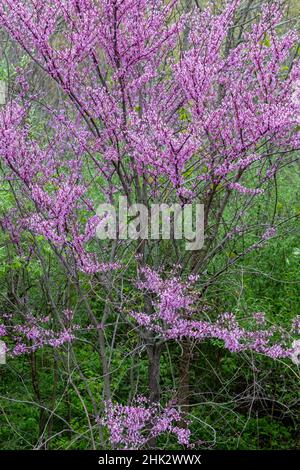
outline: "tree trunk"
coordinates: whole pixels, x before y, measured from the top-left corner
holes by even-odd
[[[186,411],[187,412],[190,399],[190,367],[192,356],[192,344],[188,338],[182,341],[181,344],[182,350],[182,354],[180,358],[179,369],[179,374],[178,399],[178,405],[183,408],[183,417]]]
[[[149,377],[149,382],[150,402],[159,402],[160,398],[160,360],[162,349],[162,345],[158,345],[154,343],[150,346],[147,347],[147,349],[149,360],[149,367],[148,371]]]
[[[147,350],[149,361],[148,373],[149,389],[149,398],[151,403],[158,403],[160,400],[160,361],[162,350],[162,346],[154,343],[148,346],[147,345]],[[149,439],[147,447],[152,448],[152,449],[156,447],[156,439],[157,438],[153,437]],[[153,423],[149,423],[149,428],[151,429]]]

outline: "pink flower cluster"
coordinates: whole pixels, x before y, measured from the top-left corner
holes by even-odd
[[[125,405],[110,402],[106,404],[104,417],[96,419],[98,423],[106,426],[109,431],[111,444],[120,449],[142,449],[152,438],[156,438],[165,433],[176,435],[179,444],[189,447],[191,447],[190,440],[191,431],[187,427],[189,423],[175,407],[169,406],[163,408],[157,403],[151,403],[144,397],[138,397],[132,405]]]
[[[58,348],[75,340],[75,334],[79,327],[78,325],[71,325],[62,327],[60,330],[53,330],[50,325],[50,317],[36,318],[32,315],[25,315],[24,321],[20,324],[16,324],[12,317],[4,314],[3,317],[6,321],[6,325],[0,324],[0,337],[4,337],[7,339],[8,353],[13,356],[17,356],[35,351],[41,348],[48,346],[55,348]],[[72,312],[69,310],[64,312],[64,315],[70,320],[72,317]]]
[[[139,325],[153,331],[165,340],[177,340],[186,337],[201,341],[215,338],[223,341],[226,348],[233,352],[239,352],[245,350],[252,350],[266,355],[273,358],[284,357],[290,357],[292,352],[285,339],[275,341],[276,335],[283,336],[280,328],[275,326],[268,329],[262,329],[265,324],[265,317],[261,311],[253,315],[257,325],[251,332],[239,324],[233,313],[225,313],[218,317],[216,321],[198,319],[201,313],[197,311],[195,294],[191,294],[189,291],[193,284],[191,279],[185,284],[177,278],[163,280],[158,273],[147,267],[140,270],[143,280],[138,283],[138,288],[156,295],[152,303],[154,312],[150,315],[143,312],[131,312],[131,316],[136,320]]]

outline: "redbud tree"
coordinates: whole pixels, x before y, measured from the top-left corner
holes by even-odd
[[[7,356],[29,356],[37,401],[40,400],[35,364],[37,350],[54,351],[54,365],[64,357],[64,372],[81,397],[80,392],[72,377],[72,367],[79,374],[95,416],[93,422],[82,399],[84,412],[87,417],[92,447],[97,446],[94,427],[96,422],[100,441],[104,447],[103,427],[111,429],[111,445],[129,448],[153,445],[160,433],[173,433],[184,446],[190,442],[185,413],[180,417],[179,411],[188,405],[190,352],[193,344],[212,339],[221,341],[233,353],[248,350],[275,358],[288,358],[293,352],[290,332],[277,325],[269,327],[262,313],[254,312],[252,324],[228,312],[216,313],[205,300],[215,282],[252,251],[261,249],[276,232],[276,218],[250,220],[249,212],[257,200],[263,200],[276,183],[277,173],[296,158],[300,146],[299,123],[299,36],[292,23],[286,24],[280,2],[263,2],[251,11],[248,2],[230,0],[218,12],[212,5],[201,9],[198,2],[171,0],[0,0],[0,24],[13,58],[6,78],[8,91],[6,103],[0,107],[0,140],[1,184],[9,205],[1,215],[1,225],[6,237],[7,256],[18,260],[18,270],[8,272],[8,300],[1,314],[0,334],[7,344]],[[120,239],[98,240],[96,234],[100,219],[96,211],[101,202],[117,206],[120,196],[127,198],[129,204],[179,204],[181,208],[192,203],[204,204],[205,241],[201,250],[187,251],[183,240]],[[111,384],[118,372],[111,363],[119,333],[123,328],[134,337],[131,354],[146,352],[148,358],[149,394],[130,405],[117,404]],[[177,390],[171,404],[161,405],[160,359],[167,345],[175,342],[180,345],[182,359]],[[98,373],[105,409],[97,398],[76,358],[76,346],[81,342],[91,344],[98,354]],[[47,411],[41,410],[41,435],[47,422]],[[132,398],[140,390],[130,390],[128,401]]]

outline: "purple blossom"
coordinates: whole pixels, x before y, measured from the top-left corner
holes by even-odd
[[[199,315],[194,305],[195,299],[188,290],[189,285],[176,278],[164,280],[155,272],[149,268],[142,268],[143,280],[138,283],[138,288],[155,294],[156,298],[153,302],[154,313],[150,315],[140,312],[131,312],[131,316],[136,320],[139,325],[158,334],[164,340],[174,340],[189,337],[201,341],[208,339],[218,339],[224,342],[224,346],[232,352],[240,352],[248,349],[274,358],[290,356],[291,349],[284,339],[280,328],[260,329],[265,326],[265,315],[261,312],[257,312],[252,315],[259,329],[250,331],[241,326],[233,313],[227,312],[219,316],[216,321],[196,319]],[[277,332],[283,339],[275,344],[274,336]]]
[[[189,423],[176,408],[168,406],[162,409],[159,404],[150,403],[145,397],[138,397],[132,405],[122,405],[118,403],[106,403],[105,413],[103,418],[98,418],[97,421],[108,428],[110,435],[110,443],[120,449],[137,449],[144,448],[147,443],[151,438],[155,438],[164,433],[172,434],[176,436],[179,443],[190,448],[191,444],[190,442],[191,432],[187,426]]]

